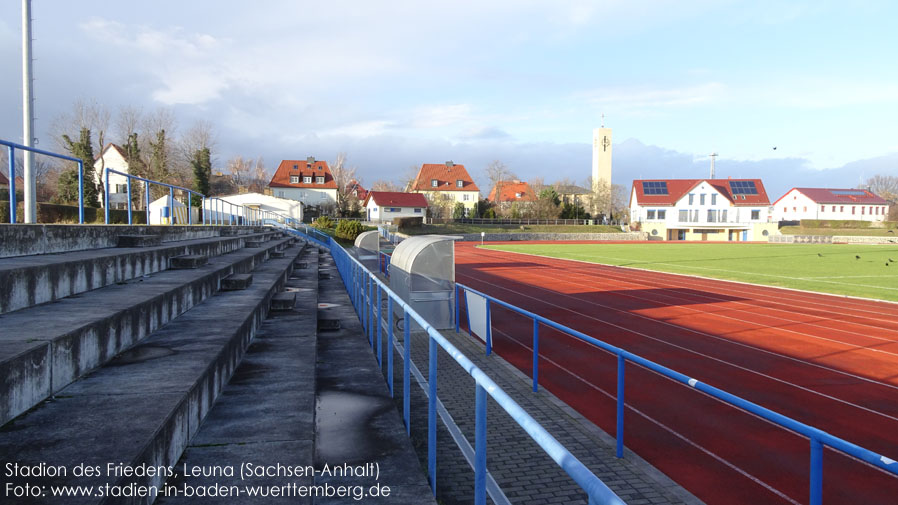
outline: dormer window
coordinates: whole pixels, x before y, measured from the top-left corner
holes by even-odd
[[[307,183],[307,184],[312,182],[312,180],[311,176],[304,176],[303,179],[303,183]]]
[[[294,164],[293,167],[294,170],[298,170],[298,164]]]
[[[457,180],[456,183],[457,187],[462,188],[464,184],[464,181],[462,180]]]
[[[324,184],[324,178],[323,176],[319,176],[317,177],[316,178],[316,183],[319,184]]]
[[[290,183],[294,184],[299,183],[299,176],[290,176]]]
[[[438,180],[436,179],[432,179],[431,184],[432,187],[438,187]]]

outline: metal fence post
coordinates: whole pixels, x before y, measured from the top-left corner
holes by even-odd
[[[460,327],[459,316],[460,312],[459,305],[459,290],[457,282],[454,287],[455,301],[455,329],[456,333],[459,333]]]
[[[410,320],[408,311],[404,309],[404,341],[403,343],[404,351],[403,388],[404,386],[403,411],[403,415],[408,435],[410,433],[410,347],[411,343],[410,338]]]
[[[434,496],[436,496],[436,415],[437,393],[437,345],[436,341],[433,337],[429,336],[429,377],[428,379],[430,392],[428,402],[428,474],[430,478],[431,485]]]
[[[491,314],[491,307],[489,298],[486,298],[486,308],[485,312],[486,324],[486,354],[487,356],[491,355],[492,349],[492,345]]]
[[[376,317],[375,317],[377,328],[377,359],[379,366],[382,370],[383,357],[382,328],[381,320],[382,302],[382,296],[380,286],[375,283],[375,288],[377,291],[377,300]]]
[[[532,378],[532,388],[533,392],[538,392],[538,374],[539,342],[539,324],[538,320],[534,318],[533,321],[533,361],[532,365],[533,369]]]
[[[618,367],[617,374],[617,400],[616,423],[616,458],[623,458],[624,424],[624,416],[625,400],[624,395],[625,387],[625,358],[620,352],[617,356],[617,363]]]
[[[109,217],[110,206],[109,197],[110,193],[109,186],[109,169],[104,167],[104,200],[103,202],[104,206],[104,210],[105,224],[109,224]]]
[[[388,326],[387,362],[388,374],[388,383],[391,399],[394,395],[394,391],[393,354],[394,329],[393,318],[393,297],[388,295],[388,305],[387,309],[388,313],[386,319]]]
[[[149,182],[144,180],[145,200],[146,224],[150,226],[150,199]]]
[[[374,321],[375,297],[373,291],[376,287],[376,283],[373,278],[373,275],[369,274],[368,277],[368,299],[369,303],[368,312],[368,333],[369,341],[372,351],[375,347],[375,334]]]
[[[191,213],[192,207],[192,201],[191,203],[192,197],[192,192],[188,190],[187,195],[187,213],[188,225],[192,225],[192,211]]]
[[[11,146],[7,146],[8,154],[9,193],[10,217],[10,223],[15,224],[16,222],[16,207],[17,207],[15,191],[15,149]]]
[[[823,445],[818,439],[811,437],[810,440],[810,486],[809,501],[810,505],[822,505],[822,497]]]
[[[84,223],[84,171],[83,161],[79,161],[78,164],[79,197],[79,225]]]
[[[132,188],[131,177],[127,177],[127,195],[128,204],[127,202],[128,210],[128,224],[131,225],[133,224],[132,213]]]
[[[475,390],[475,481],[474,500],[475,498],[475,505],[486,505],[486,478],[487,424],[487,395],[484,387],[477,383]]]
[[[203,195],[202,202],[202,207],[201,211],[202,217],[202,224],[206,226],[206,203],[207,199],[205,195]]]
[[[172,226],[174,225],[174,207],[173,188],[169,187],[170,190],[169,195],[169,217],[170,221],[169,225]]]

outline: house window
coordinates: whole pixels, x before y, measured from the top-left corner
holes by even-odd
[[[461,188],[462,186],[463,188],[464,181],[462,180],[457,180],[456,183],[457,187]]]
[[[522,197],[522,193],[518,192],[519,193],[515,193],[515,197],[517,198],[521,198]]]
[[[324,178],[323,176],[320,176],[316,177],[316,183],[319,184],[323,184],[324,182]]]
[[[825,212],[825,206],[821,206],[821,212]]]
[[[378,206],[377,208],[376,206],[371,208],[372,213],[377,213],[378,211]]]
[[[437,187],[438,185],[438,181],[436,179],[432,179],[431,184],[432,187]]]
[[[711,194],[711,205],[716,205],[716,200],[717,194]]]
[[[865,213],[865,208],[863,207],[861,207],[861,215],[864,215]]]
[[[400,208],[389,208],[388,211],[391,212],[400,212]]]
[[[290,176],[290,182],[294,184],[297,183],[299,183],[299,176]]]
[[[418,214],[422,213],[422,209],[420,208],[415,208],[414,211],[414,213],[420,213]]]
[[[127,184],[117,184],[116,187],[116,192],[119,193],[127,193]]]
[[[312,181],[312,177],[310,176],[304,176],[303,179],[303,183],[311,183]]]
[[[692,218],[692,222],[698,222],[698,210],[694,210],[693,213]]]
[[[807,207],[805,206],[803,206],[803,212],[807,212]]]
[[[726,222],[727,220],[727,211],[728,210],[724,209],[721,212],[721,222]]]
[[[700,194],[700,205],[705,205],[705,194]]]
[[[831,211],[834,212],[836,211],[836,206],[833,205]]]
[[[284,198],[284,191],[278,191],[278,197],[283,198]]]
[[[693,205],[694,203],[694,194],[689,194],[688,197],[688,203],[689,205]]]
[[[647,213],[647,219],[650,220],[654,220],[656,215],[656,211],[654,210],[648,210]]]
[[[658,210],[657,213],[657,218],[661,220],[666,219],[666,210]]]
[[[681,222],[688,222],[689,218],[688,213],[689,215],[689,210],[679,210],[678,215],[678,221]]]
[[[844,212],[844,206],[840,206],[840,212]]]
[[[469,201],[470,199],[470,195],[468,194],[464,194],[463,196],[463,200],[465,201]]]
[[[751,220],[759,220],[760,218],[760,210],[751,210]]]
[[[788,212],[788,208],[786,207],[784,207],[783,210],[784,213],[787,213]]]
[[[293,167],[294,170],[298,170],[298,164],[294,164]]]
[[[856,207],[852,207],[852,213],[853,215],[856,214]]]
[[[327,198],[327,194],[325,193],[321,193],[320,196],[322,200],[326,200]]]
[[[715,211],[711,209],[707,209],[707,222],[715,222],[716,220]]]

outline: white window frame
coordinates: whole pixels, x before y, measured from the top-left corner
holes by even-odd
[[[290,176],[290,183],[293,184],[298,184],[299,182],[299,176]]]
[[[438,187],[438,180],[436,179],[432,179],[431,182],[431,187]]]
[[[303,176],[303,183],[305,183],[307,184],[312,182],[312,177],[310,176]]]
[[[324,177],[322,176],[317,176],[316,179],[316,184],[324,184]]]

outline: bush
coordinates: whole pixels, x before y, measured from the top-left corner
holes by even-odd
[[[364,227],[359,221],[351,220],[342,220],[337,225],[335,231],[335,236],[344,239],[354,241],[358,235],[364,231]]]
[[[311,225],[316,228],[321,230],[333,228],[334,226],[333,220],[327,216],[319,216]]]

